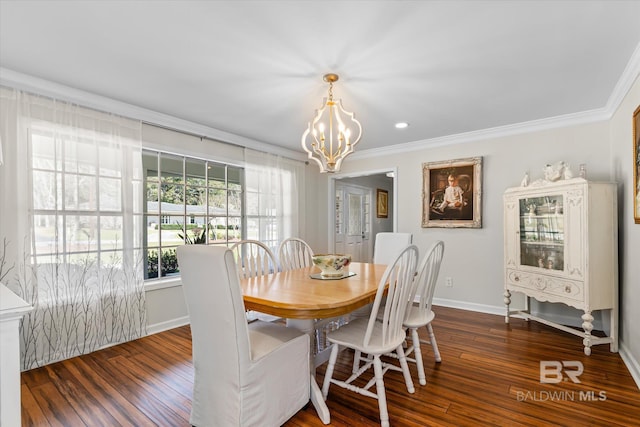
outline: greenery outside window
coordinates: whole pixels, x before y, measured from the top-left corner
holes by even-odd
[[[186,244],[209,244],[229,246],[243,237],[243,190],[244,172],[242,168],[211,161],[150,150],[143,150],[144,181],[145,185],[144,202],[144,242],[147,255],[145,259],[145,279],[153,279],[179,273],[176,254],[176,247]]]

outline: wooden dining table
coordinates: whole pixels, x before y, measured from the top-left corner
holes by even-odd
[[[342,316],[347,314],[374,301],[379,284],[387,265],[354,262],[349,265],[349,273],[354,275],[338,279],[323,279],[311,278],[321,273],[317,266],[280,272],[267,275],[241,279],[245,309],[258,311],[287,319],[287,326],[296,328],[308,334],[314,342],[316,320]],[[330,424],[330,414],[315,377],[315,368],[326,360],[327,350],[321,354],[311,354],[311,400],[323,424]]]

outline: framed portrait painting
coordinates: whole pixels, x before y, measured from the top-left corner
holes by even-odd
[[[636,224],[640,224],[640,106],[638,106],[633,115],[633,145],[634,177],[633,186],[634,204],[633,202],[634,210],[634,220]]]
[[[453,160],[423,163],[423,188],[422,197],[423,201],[422,220],[422,227],[471,228],[481,228],[482,157],[473,157]]]
[[[376,200],[376,214],[377,218],[388,218],[388,191],[381,189],[377,189]]]

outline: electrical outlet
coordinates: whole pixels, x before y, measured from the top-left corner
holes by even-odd
[[[453,282],[451,277],[446,277],[446,287],[453,287]]]

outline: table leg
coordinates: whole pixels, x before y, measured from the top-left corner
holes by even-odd
[[[312,348],[310,348],[310,387],[310,399],[316,410],[321,421],[325,424],[330,424],[330,415],[328,407],[325,402],[320,388],[315,377],[315,372],[316,362],[314,352]],[[315,321],[312,319],[287,319],[287,327],[293,327],[309,335],[311,346],[315,348]]]

